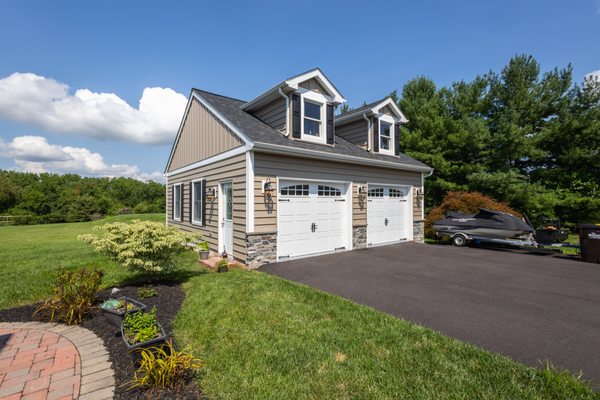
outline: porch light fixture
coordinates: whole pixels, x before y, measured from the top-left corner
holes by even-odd
[[[271,197],[272,193],[276,190],[272,187],[272,184],[270,178],[267,178],[267,179],[263,181],[263,192],[265,195],[265,197]]]
[[[364,200],[364,197],[365,199],[367,193],[367,189],[366,185],[363,184],[358,187],[358,195],[360,199]]]
[[[418,207],[421,207],[421,204],[423,200],[424,194],[422,189],[417,189],[416,192],[417,199],[418,203]]]
[[[213,186],[206,188],[206,196],[207,200],[212,202],[213,201],[216,199],[217,195],[217,191],[215,187]]]

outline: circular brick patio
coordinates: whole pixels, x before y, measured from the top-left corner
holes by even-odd
[[[34,322],[26,323],[0,323],[0,400],[25,399],[45,399],[50,400],[61,399],[100,400],[113,398],[115,383],[112,367],[102,340],[89,330],[80,327]]]

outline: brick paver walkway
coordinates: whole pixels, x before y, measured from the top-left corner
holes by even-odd
[[[33,322],[26,323],[0,323],[0,400],[21,399],[25,400],[42,399],[50,400],[65,399],[96,400],[113,399],[115,384],[112,367],[102,340],[89,330],[79,327]]]

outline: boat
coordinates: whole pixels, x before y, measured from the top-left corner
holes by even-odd
[[[467,241],[474,238],[481,239],[531,239],[532,234],[535,230],[529,223],[522,219],[509,213],[484,208],[480,208],[478,213],[474,214],[469,214],[451,211],[447,212],[444,219],[433,222],[432,227],[435,233],[439,236],[452,238],[455,245],[462,246],[466,245]]]

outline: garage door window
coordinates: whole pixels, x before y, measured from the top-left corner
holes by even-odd
[[[341,190],[333,187],[322,185],[318,185],[318,196],[339,197],[341,196]]]
[[[384,193],[384,189],[382,188],[376,188],[372,189],[369,189],[368,192],[368,197],[383,197]]]
[[[280,194],[286,196],[308,196],[309,194],[309,185],[291,185],[283,187],[282,187],[280,191]]]
[[[405,197],[405,195],[404,191],[392,188],[390,188],[389,191],[389,197],[394,197],[396,198],[401,197]]]

